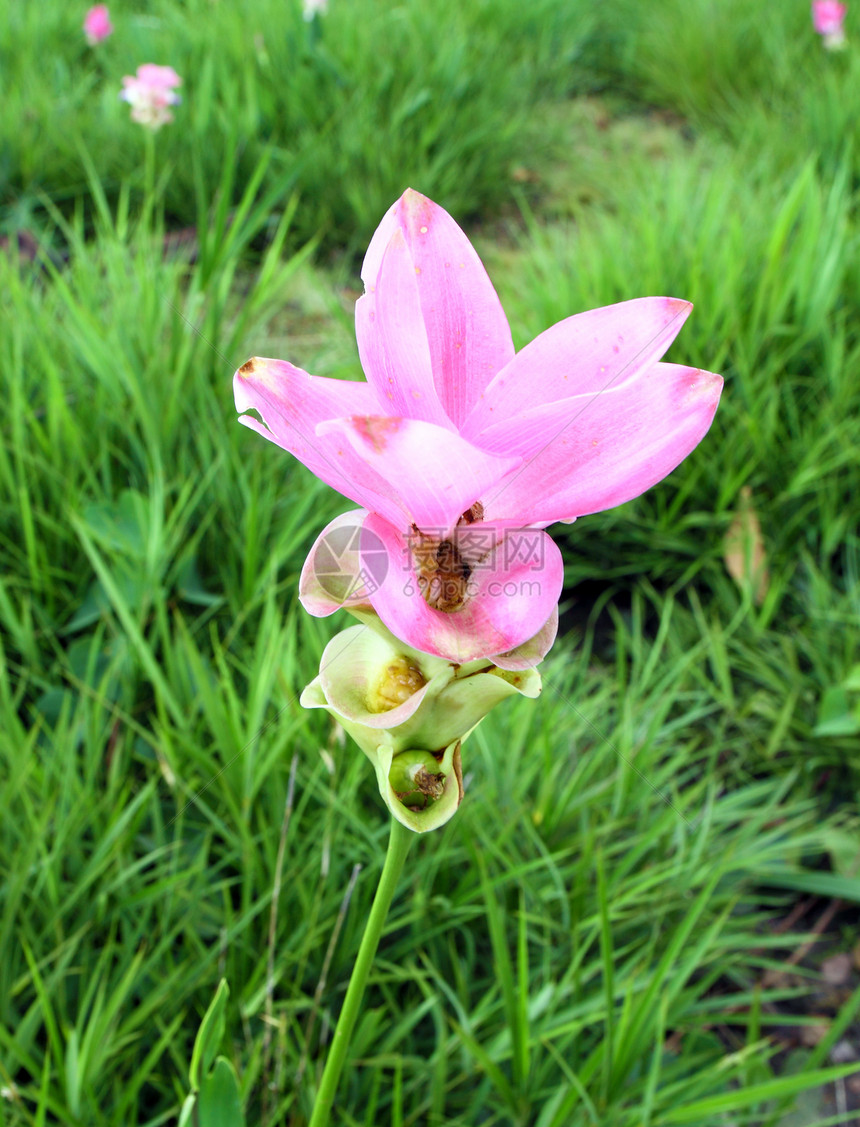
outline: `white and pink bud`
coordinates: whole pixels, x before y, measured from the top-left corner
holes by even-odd
[[[174,119],[169,107],[177,104],[182,100],[174,89],[182,84],[182,79],[172,67],[153,64],[143,64],[137,68],[136,76],[123,76],[123,89],[118,96],[131,105],[131,119],[149,128],[154,131]]]
[[[848,4],[835,0],[812,0],[812,18],[815,31],[822,36],[823,45],[828,49],[842,49],[846,43],[844,28],[844,22]]]

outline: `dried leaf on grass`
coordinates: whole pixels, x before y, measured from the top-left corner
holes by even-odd
[[[749,487],[745,486],[741,491],[740,505],[724,538],[724,560],[728,571],[743,592],[750,592],[756,605],[761,604],[768,590],[769,578],[765,549],[758,516],[753,506]]]

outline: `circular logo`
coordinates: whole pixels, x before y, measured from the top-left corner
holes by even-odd
[[[313,573],[321,588],[334,600],[342,604],[366,602],[384,581],[389,567],[388,553],[382,540],[373,532],[363,528],[363,516],[358,514],[328,531],[319,541],[313,559]]]

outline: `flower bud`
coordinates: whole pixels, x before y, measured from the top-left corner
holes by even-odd
[[[460,744],[499,700],[518,694],[536,698],[540,691],[540,677],[535,669],[505,670],[485,660],[462,666],[406,647],[376,619],[365,626],[351,627],[334,637],[323,653],[319,675],[304,691],[299,702],[306,708],[324,708],[337,719],[373,763],[381,795],[396,818],[419,833],[442,824],[452,816],[462,796]]]
[[[439,761],[427,751],[409,750],[394,756],[388,776],[388,780],[399,801],[405,806],[415,809],[424,809],[442,796],[445,776],[439,771]]]
[[[409,750],[394,756],[389,746],[382,745],[378,748],[374,762],[380,794],[394,817],[408,828],[419,833],[427,832],[443,825],[453,816],[462,800],[463,794],[460,741],[455,739],[439,756],[425,752]],[[405,775],[408,781],[414,768],[413,780],[423,772],[429,777],[423,784],[437,791],[435,796],[424,794],[418,797],[416,791],[399,792],[392,779],[400,783]],[[401,765],[397,761],[404,757],[406,762]],[[436,779],[442,780],[434,787]],[[425,805],[418,804],[422,798]]]

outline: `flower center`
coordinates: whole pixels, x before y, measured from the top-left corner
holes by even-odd
[[[463,560],[454,544],[449,540],[444,540],[420,553],[418,573],[418,587],[426,602],[435,609],[448,613],[458,610],[464,605],[467,595],[467,583],[472,570],[469,564]]]
[[[455,543],[449,539],[438,541],[422,532],[413,525],[413,530],[417,538],[413,545],[413,552],[416,560],[418,588],[428,605],[435,609],[448,613],[460,610],[467,600],[469,579],[472,573],[472,567],[462,556]],[[483,517],[483,504],[478,500],[458,519],[458,526],[469,525],[480,522]]]
[[[387,712],[403,704],[426,684],[426,680],[418,667],[403,656],[397,656],[390,661],[383,670],[375,685],[368,687],[367,698],[368,711],[375,713]]]

